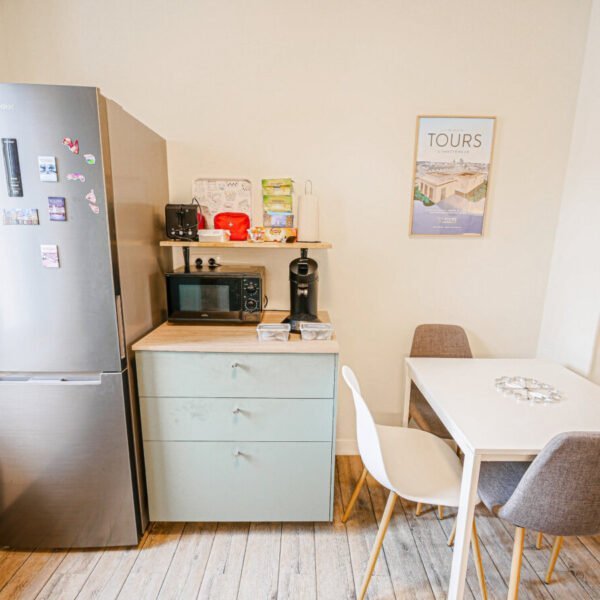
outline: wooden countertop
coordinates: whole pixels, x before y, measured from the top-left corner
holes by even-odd
[[[241,325],[237,324],[197,324],[176,324],[165,322],[133,345],[133,351],[205,352],[232,353],[339,353],[339,345],[335,337],[329,341],[302,341],[299,334],[290,333],[289,342],[258,342],[256,324]],[[287,316],[286,311],[266,311],[262,323],[279,323]],[[331,322],[328,313],[320,310],[319,317],[322,322]]]

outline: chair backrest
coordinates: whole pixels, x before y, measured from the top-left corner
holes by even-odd
[[[416,327],[413,338],[410,357],[460,358],[472,358],[472,354],[467,336],[465,330],[461,327],[456,325],[436,324],[423,324]],[[411,384],[411,400],[415,401],[419,398],[422,398],[422,394],[414,383]]]
[[[472,354],[466,333],[462,327],[454,325],[436,324],[424,324],[416,327],[414,334],[410,356],[415,357],[463,358],[472,358]]]
[[[391,485],[385,467],[379,438],[375,422],[370,412],[368,407],[361,394],[359,383],[354,373],[351,368],[347,366],[342,366],[342,376],[352,392],[356,415],[356,420],[357,438],[360,454],[364,465],[372,476],[382,485],[391,489]]]
[[[571,432],[559,434],[550,441],[531,464],[508,501],[498,512],[499,516],[508,520],[515,525],[554,535],[570,536],[575,535],[594,535],[600,533],[600,432]]]

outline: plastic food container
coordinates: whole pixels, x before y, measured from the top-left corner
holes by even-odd
[[[259,324],[257,327],[257,333],[259,341],[277,341],[286,342],[289,338],[291,327],[290,323],[283,323],[279,324]]]
[[[305,341],[324,340],[328,340],[332,339],[334,329],[331,323],[324,323],[302,322],[300,324],[301,339]]]
[[[230,231],[221,229],[202,229],[198,231],[198,241],[203,242],[226,242],[230,240]]]

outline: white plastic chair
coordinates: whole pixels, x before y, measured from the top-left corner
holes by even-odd
[[[352,391],[356,414],[357,435],[359,451],[365,468],[379,483],[390,491],[373,548],[370,555],[365,576],[357,600],[362,600],[365,596],[398,496],[416,502],[454,507],[459,505],[462,468],[459,458],[445,442],[432,434],[419,430],[393,426],[385,426],[376,424],[361,394],[360,387],[355,375],[347,365],[342,368],[343,378]],[[473,522],[472,542],[476,569],[483,598],[488,599],[475,522]]]

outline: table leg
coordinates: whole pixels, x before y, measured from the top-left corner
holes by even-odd
[[[462,449],[465,453],[459,505],[457,517],[456,534],[448,595],[448,600],[462,600],[464,592],[466,575],[469,553],[470,542],[478,484],[481,458],[470,451]]]
[[[410,395],[412,385],[412,381],[409,368],[405,363],[405,383],[404,396],[402,410],[402,427],[408,427],[409,417]]]

